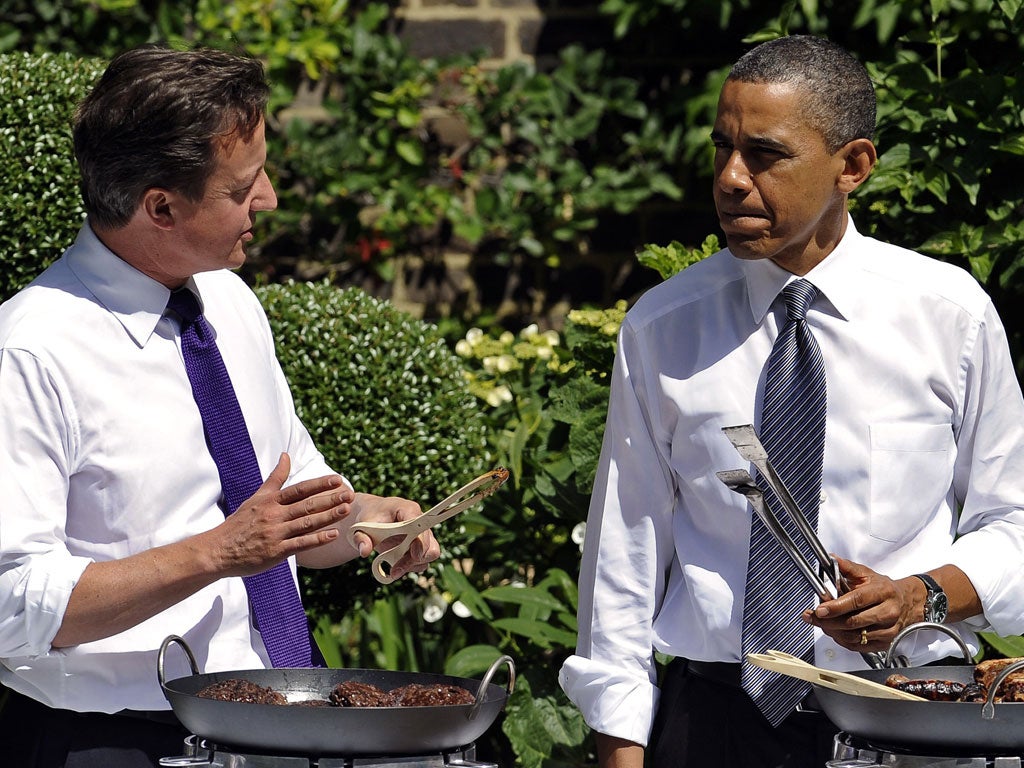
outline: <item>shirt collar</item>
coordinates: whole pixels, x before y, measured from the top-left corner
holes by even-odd
[[[131,266],[104,245],[86,222],[80,231],[73,246],[68,251],[66,257],[70,269],[101,304],[116,318],[139,347],[144,347],[152,335],[165,311],[170,292],[168,288]],[[187,284],[198,295],[191,278]]]
[[[848,218],[846,232],[836,248],[822,261],[803,277],[817,287],[820,295],[841,319],[847,319],[859,290],[856,275],[855,261],[852,257],[862,236],[856,229],[852,218]],[[799,278],[768,259],[738,260],[746,282],[751,314],[756,324],[762,323],[776,298],[789,281]]]

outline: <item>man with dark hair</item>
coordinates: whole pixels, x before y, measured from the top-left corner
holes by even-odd
[[[0,475],[6,492],[0,515],[0,680],[9,689],[0,724],[4,763],[24,768],[153,766],[158,757],[182,753],[185,732],[171,714],[156,677],[157,651],[167,634],[184,635],[204,671],[321,664],[298,595],[295,566],[330,567],[371,553],[375,543],[359,532],[351,544],[346,529],[357,520],[397,521],[421,514],[414,501],[358,493],[328,467],[296,414],[266,317],[252,291],[231,270],[242,265],[256,215],[276,208],[276,195],[265,170],[264,116],[269,90],[259,61],[216,51],[143,47],[117,56],[75,114],[74,137],[88,219],[66,254],[0,309]],[[396,576],[423,570],[440,552],[427,532],[391,572]]]
[[[1024,630],[1020,560],[1024,537],[1024,405],[997,311],[975,280],[965,271],[859,234],[847,210],[848,197],[867,179],[876,161],[874,93],[867,72],[848,52],[821,38],[794,36],[761,44],[738,60],[722,88],[712,138],[715,149],[713,197],[728,247],[650,290],[628,313],[620,330],[602,453],[591,504],[581,571],[578,646],[561,670],[559,682],[595,731],[601,766],[640,768],[646,755],[655,768],[693,768],[708,765],[750,768],[821,768],[831,756],[836,727],[815,707],[808,684],[743,663],[748,653],[779,649],[836,670],[864,669],[866,653],[884,652],[901,629],[924,620],[947,623],[974,650],[979,629],[1010,636]],[[776,468],[851,586],[846,594],[823,601],[801,577],[745,501],[716,478],[716,471],[747,467],[721,428],[752,423]],[[959,654],[955,640],[934,630],[914,633],[899,647],[915,666]],[[659,681],[654,652],[673,657]],[[767,503],[787,519],[768,488]]]

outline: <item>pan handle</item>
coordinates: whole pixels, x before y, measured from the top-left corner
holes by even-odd
[[[158,679],[162,689],[166,689],[165,664],[165,658],[166,652],[171,644],[176,643],[180,645],[187,657],[193,673],[193,675],[199,675],[199,670],[195,657],[191,649],[182,637],[175,635],[171,635],[164,639],[159,650],[157,662],[157,669]]]
[[[893,639],[885,656],[890,667],[901,666],[909,666],[906,657],[894,655],[897,646],[906,636],[922,629],[932,629],[946,634],[956,641],[964,655],[964,664],[973,664],[973,655],[961,636],[948,626],[932,622],[920,622],[910,625],[899,632]]]
[[[510,696],[514,688],[516,674],[514,661],[509,655],[502,655],[493,662],[488,669],[481,680],[476,693],[475,701],[466,718],[471,721],[477,716],[482,702],[485,696],[487,687],[498,668],[503,664],[507,666],[509,675],[506,687],[507,695]]]
[[[999,689],[1008,675],[1024,667],[1024,658],[1007,666],[998,673],[989,689],[985,703],[982,709],[982,718],[986,720],[990,720],[994,719],[995,713],[994,701]]]

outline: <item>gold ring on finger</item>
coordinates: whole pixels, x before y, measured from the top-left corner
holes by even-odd
[[[866,628],[861,630],[860,637],[860,645],[863,646],[868,644],[868,633]]]

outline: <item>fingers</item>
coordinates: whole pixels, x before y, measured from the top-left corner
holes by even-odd
[[[399,576],[409,573],[417,573],[425,571],[430,564],[440,556],[440,546],[430,531],[426,531],[415,539],[406,553],[395,565],[392,569],[392,575]]]
[[[220,558],[229,572],[241,571],[242,575],[263,570],[295,554],[327,544],[339,537],[337,523],[349,514],[354,495],[339,475],[329,475],[283,487],[290,474],[290,459],[287,453],[282,453],[278,462],[258,491],[226,519],[215,539],[221,553]]]
[[[356,495],[355,505],[358,522],[400,522],[419,517],[422,513],[419,504],[413,501],[397,497],[382,497],[361,493]],[[440,546],[431,532],[428,529],[412,540],[408,549],[390,569],[390,575],[396,579],[408,573],[424,571],[430,563],[440,557]],[[375,549],[379,552],[385,552],[399,544],[402,540],[392,537],[375,543],[367,534],[357,531],[352,536],[352,541],[361,557],[371,556]]]

